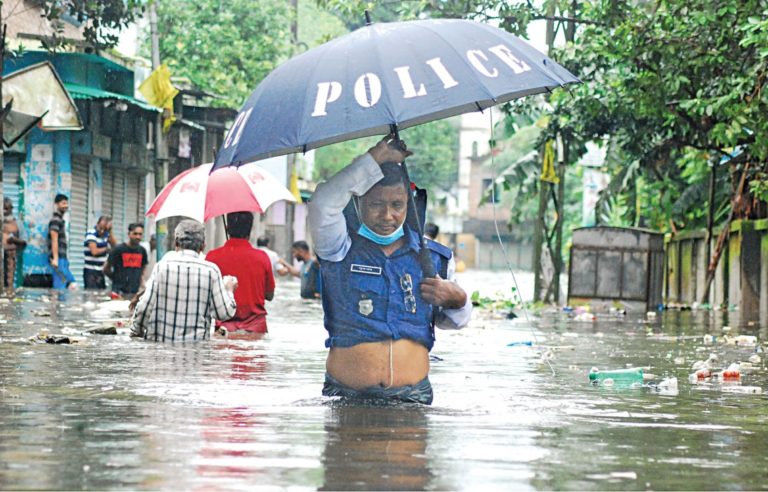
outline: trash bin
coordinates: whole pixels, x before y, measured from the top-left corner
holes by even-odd
[[[644,229],[599,226],[574,229],[572,237],[572,245],[570,253],[568,299],[568,304],[590,304],[596,309],[607,309],[619,302],[625,310],[643,311],[656,310],[663,302],[664,234]]]

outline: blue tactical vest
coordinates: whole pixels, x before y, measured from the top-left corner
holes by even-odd
[[[420,286],[423,275],[418,260],[419,236],[405,224],[404,228],[406,243],[389,257],[385,256],[379,246],[351,231],[352,245],[345,258],[339,262],[321,261],[322,287],[322,299],[325,316],[325,326],[330,335],[325,343],[326,347],[350,347],[361,343],[388,340],[410,339],[422,344],[430,350],[434,343],[433,322],[433,306],[424,301],[420,294]],[[446,275],[448,262],[452,255],[451,249],[430,240],[426,240],[436,269],[443,279]],[[407,292],[400,281],[410,274],[413,291]],[[406,305],[406,297],[409,293],[415,297],[415,314]]]

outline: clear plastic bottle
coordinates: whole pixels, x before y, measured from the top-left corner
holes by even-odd
[[[762,394],[762,388],[757,386],[745,386],[736,385],[732,386],[724,386],[720,389],[724,392],[730,393],[747,394]]]
[[[590,370],[589,377],[590,381],[595,382],[610,379],[617,383],[643,383],[643,368],[635,368],[601,371],[594,367]]]

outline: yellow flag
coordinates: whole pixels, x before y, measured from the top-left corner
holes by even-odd
[[[171,84],[171,74],[167,65],[163,64],[152,72],[148,78],[139,86],[139,90],[146,99],[148,103],[159,108],[164,108],[168,107],[168,101],[172,101],[179,91]]]
[[[294,197],[297,203],[303,203],[298,185],[298,177],[295,169],[293,169],[290,178],[290,188],[289,190]]]
[[[555,184],[559,183],[559,179],[556,173],[554,165],[554,144],[552,140],[548,140],[545,144],[540,180]]]
[[[171,74],[167,64],[163,64],[154,70],[146,80],[139,86],[139,90],[151,105],[164,109],[163,131],[167,132],[176,119],[173,112],[173,101],[179,91],[171,82]]]

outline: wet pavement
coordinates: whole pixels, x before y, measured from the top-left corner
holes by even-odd
[[[436,398],[432,407],[411,406],[369,407],[344,404],[320,396],[326,355],[320,303],[298,300],[298,282],[279,282],[275,302],[268,305],[270,334],[258,339],[215,339],[207,343],[166,345],[129,339],[126,327],[118,328],[118,335],[83,335],[84,330],[110,324],[125,315],[121,305],[93,293],[28,290],[0,307],[0,489],[182,489],[221,490],[296,489],[506,490],[547,489],[620,490],[768,490],[768,395],[732,393],[735,386],[758,386],[768,393],[764,356],[756,346],[723,344],[724,336],[753,335],[765,341],[766,327],[740,326],[733,313],[670,310],[650,319],[645,315],[598,315],[596,321],[578,321],[561,310],[509,320],[502,313],[476,312],[470,326],[459,332],[438,331],[431,376]],[[688,383],[692,365],[716,353],[720,367],[758,355],[761,361],[736,384]],[[657,377],[642,387],[589,385],[588,372],[593,365],[603,370],[640,366]],[[471,290],[478,288],[486,295],[510,291],[510,274],[466,271],[459,278]],[[68,345],[30,343],[27,339],[45,329],[75,338],[79,343]],[[677,376],[679,389],[659,390],[650,383]],[[519,275],[524,297],[529,297],[529,276]],[[716,339],[705,345],[707,333]]]

